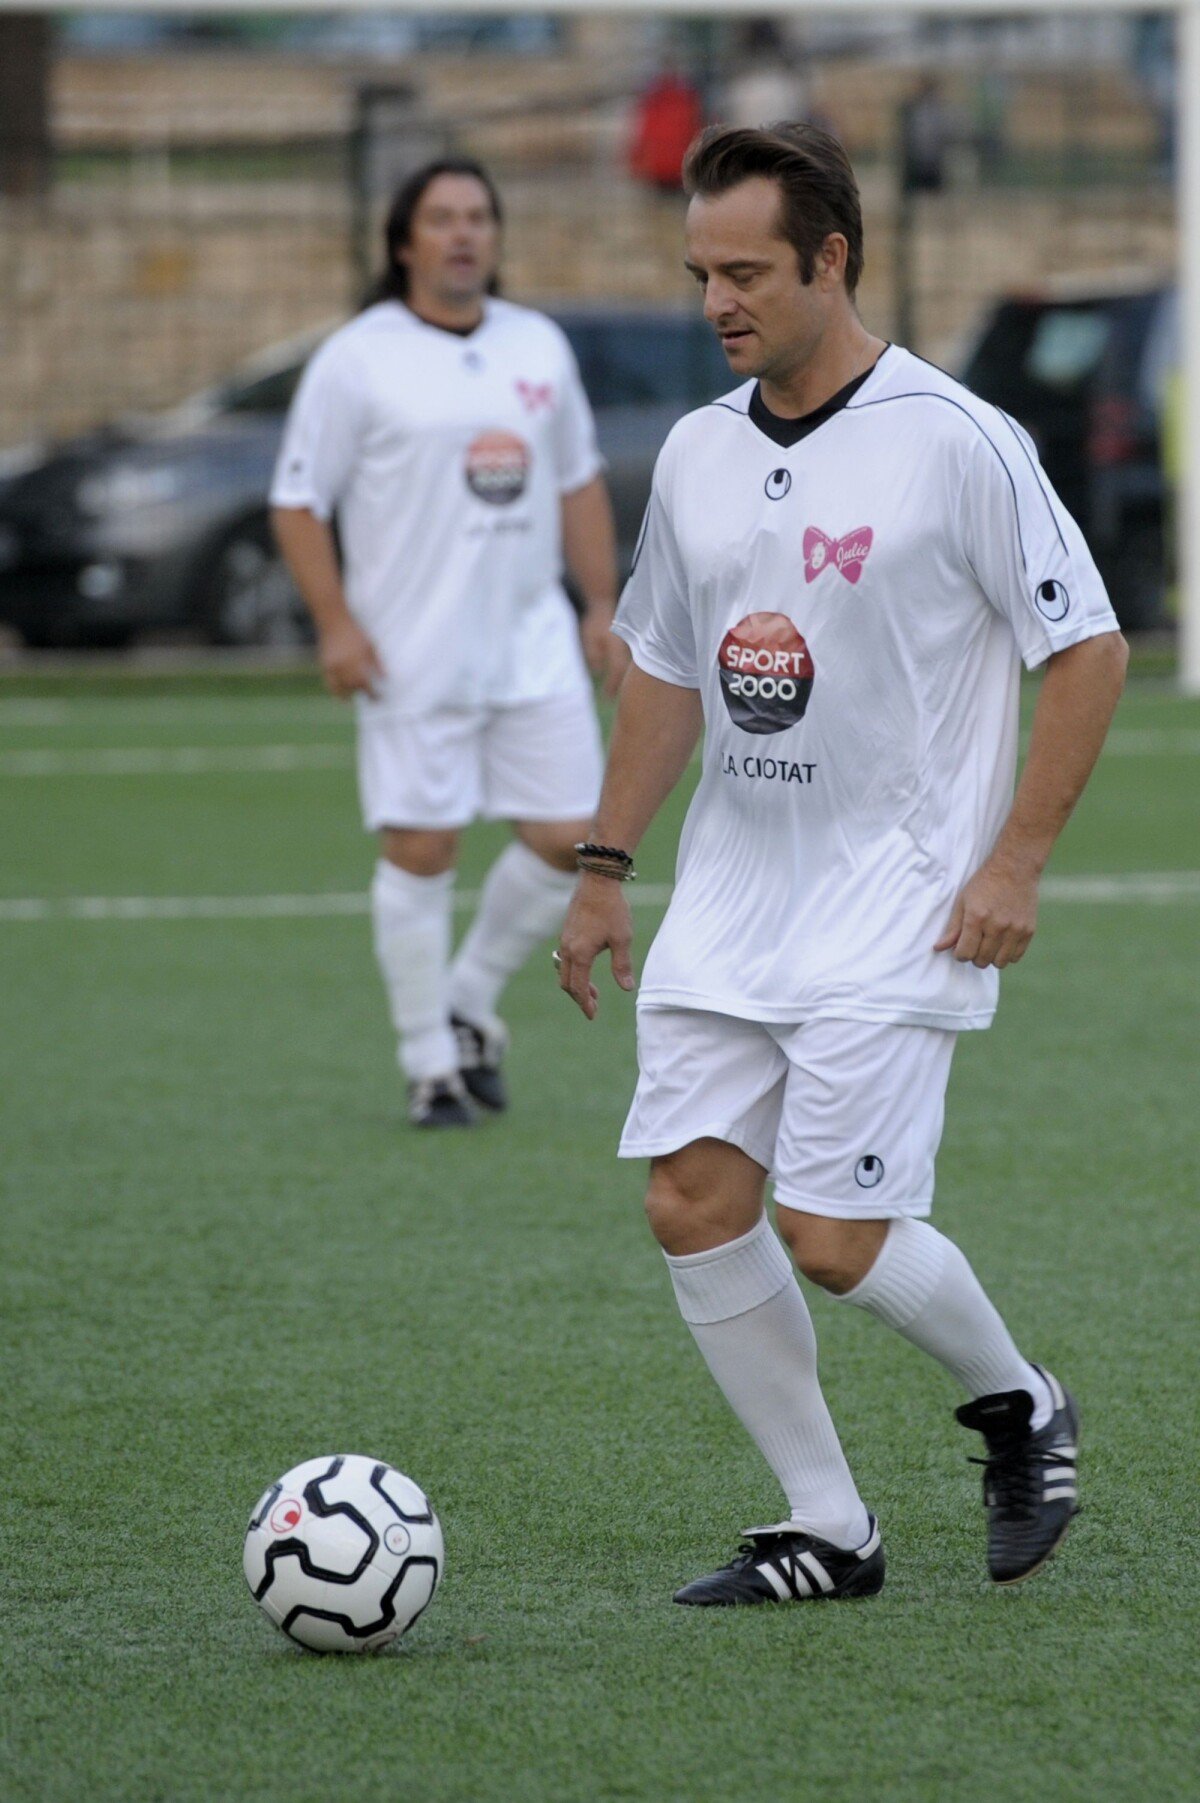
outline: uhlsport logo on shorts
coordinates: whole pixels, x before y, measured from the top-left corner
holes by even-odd
[[[718,654],[719,677],[724,701],[734,724],[744,731],[757,734],[781,733],[797,723],[804,716],[814,680],[814,665],[806,643],[789,617],[776,613],[755,613],[744,618],[724,636]]]
[[[521,438],[507,431],[497,430],[481,433],[470,445],[467,452],[465,471],[468,486],[477,497],[490,505],[505,506],[515,502],[525,490],[530,464],[530,449]]]

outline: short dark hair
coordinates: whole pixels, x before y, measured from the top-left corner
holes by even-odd
[[[442,175],[465,176],[478,181],[486,192],[496,225],[503,223],[502,205],[495,184],[483,166],[472,158],[447,156],[427,163],[416,170],[405,180],[393,197],[384,226],[386,264],[370,298],[376,301],[390,299],[407,300],[410,280],[406,266],[397,259],[397,252],[410,243],[414,216],[422,198],[434,181]],[[498,293],[498,281],[494,276],[488,287],[488,293]]]
[[[839,233],[847,239],[846,290],[853,297],[863,269],[863,232],[859,188],[844,147],[831,133],[811,124],[782,122],[761,128],[735,128],[716,124],[700,133],[688,149],[682,174],[687,195],[716,196],[753,177],[765,177],[778,183],[781,194],[781,234],[796,250],[802,282],[813,280],[816,256],[829,233]]]

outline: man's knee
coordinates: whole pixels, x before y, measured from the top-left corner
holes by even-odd
[[[714,1249],[752,1230],[762,1212],[762,1190],[765,1173],[747,1156],[725,1142],[701,1141],[653,1161],[645,1205],[650,1228],[665,1252],[679,1256]]]
[[[381,834],[381,849],[384,859],[412,876],[440,876],[455,867],[458,851],[458,833],[448,829],[384,828]]]
[[[887,1220],[848,1220],[812,1215],[780,1205],[777,1217],[779,1230],[802,1274],[820,1287],[840,1296],[854,1288],[869,1272],[886,1238],[889,1224]]]

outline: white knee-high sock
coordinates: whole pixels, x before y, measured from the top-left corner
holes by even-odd
[[[494,1024],[496,1005],[504,985],[542,942],[558,931],[577,882],[575,874],[557,870],[515,839],[492,865],[484,884],[477,912],[454,961],[450,978],[450,999],[453,1012],[478,1025]]]
[[[1024,1389],[1033,1397],[1035,1431],[1049,1420],[1053,1405],[1047,1384],[1019,1352],[1001,1316],[990,1301],[961,1250],[927,1222],[906,1218],[892,1219],[888,1234],[872,1268],[856,1287],[837,1299],[866,1309],[942,1363],[973,1397]]]
[[[716,1249],[692,1255],[665,1255],[679,1307],[717,1384],[783,1486],[794,1524],[842,1548],[860,1547],[869,1535],[869,1522],[818,1383],[815,1332],[788,1255],[764,1215],[752,1232]]]
[[[377,864],[371,890],[374,945],[399,1043],[398,1061],[409,1080],[437,1077],[456,1071],[458,1062],[455,1038],[450,1028],[447,985],[454,872],[433,876],[415,876],[382,859]]]

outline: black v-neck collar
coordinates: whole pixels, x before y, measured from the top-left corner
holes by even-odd
[[[890,347],[889,343],[870,367],[852,380],[820,406],[807,414],[793,418],[783,418],[770,411],[762,399],[760,383],[756,382],[749,402],[748,417],[759,430],[781,448],[790,448],[813,432],[842,409],[875,371],[882,358]]]
[[[482,329],[487,319],[486,309],[480,319],[473,326],[465,327],[445,325],[426,318],[409,305],[407,309],[413,318],[428,329],[464,340],[471,338]]]

